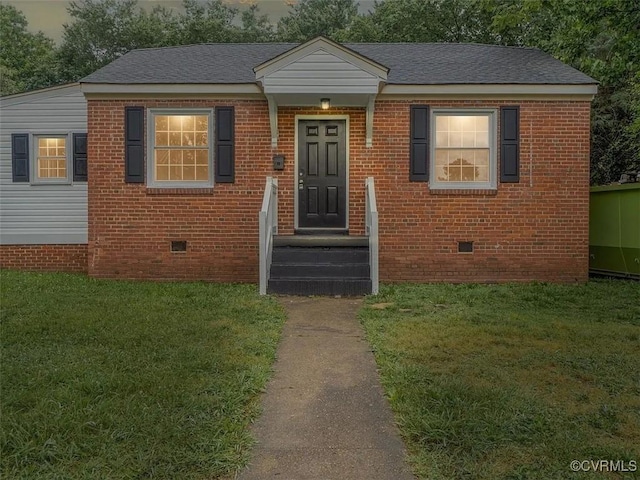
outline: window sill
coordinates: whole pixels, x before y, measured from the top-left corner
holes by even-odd
[[[149,195],[211,195],[214,191],[214,187],[198,188],[167,188],[147,187],[145,192]]]
[[[57,181],[50,181],[34,180],[29,183],[31,184],[29,185],[38,187],[43,186],[68,186],[72,185],[72,181],[65,179]]]
[[[474,196],[472,195],[481,196],[497,196],[497,189],[463,189],[457,188],[455,189],[430,189],[429,192],[432,195],[461,195]]]

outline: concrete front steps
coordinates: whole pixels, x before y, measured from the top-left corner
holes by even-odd
[[[293,235],[275,237],[274,242],[271,269],[268,284],[268,293],[296,295],[332,295],[355,296],[370,294],[372,290],[370,274],[368,238],[342,235]]]

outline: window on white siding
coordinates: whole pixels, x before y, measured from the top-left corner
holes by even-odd
[[[33,159],[33,168],[32,180],[36,183],[66,183],[70,182],[70,161],[68,136],[64,135],[35,135],[33,138],[33,146],[34,150]]]
[[[431,124],[432,152],[430,189],[457,189],[464,188],[475,189],[496,188],[497,169],[496,146],[496,112],[492,110],[434,110]]]
[[[200,187],[213,186],[212,156],[212,132],[213,124],[211,110],[151,110],[149,117],[149,152],[148,184],[157,187]]]

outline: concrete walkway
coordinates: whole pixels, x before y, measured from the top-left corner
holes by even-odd
[[[361,301],[357,299],[331,298],[280,297],[288,313],[275,367],[275,374],[269,383],[263,401],[263,413],[252,429],[257,441],[249,467],[238,476],[242,480],[263,480],[273,478],[288,480],[323,479],[409,480],[414,479],[404,461],[405,451],[394,424],[391,411],[381,389],[373,356],[356,317]]]

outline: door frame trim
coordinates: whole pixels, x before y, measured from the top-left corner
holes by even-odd
[[[309,120],[344,120],[346,132],[345,161],[346,176],[345,180],[346,184],[345,201],[345,229],[349,230],[349,162],[350,140],[350,127],[349,123],[350,117],[348,114],[336,115],[327,115],[317,114],[315,115],[295,115],[294,126],[294,171],[293,178],[294,200],[294,230],[299,230],[299,221],[298,212],[299,208],[298,191],[298,168],[299,160],[298,156],[299,146],[299,141],[298,134],[300,121]],[[327,229],[328,231],[333,229]]]

